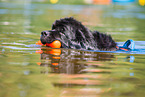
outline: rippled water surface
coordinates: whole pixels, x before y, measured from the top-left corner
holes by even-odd
[[[115,4],[107,5],[72,5],[48,4],[42,1],[46,0],[37,0],[37,2],[33,2],[30,0],[1,0],[0,3],[0,97],[144,97],[145,93],[145,38],[145,7],[142,7],[137,4],[119,5]],[[127,52],[119,51],[112,52],[106,51],[86,51],[63,49],[53,49],[46,47],[42,47],[35,44],[39,39],[41,31],[50,29],[53,22],[57,19],[64,17],[68,17],[72,16],[80,21],[91,30],[96,30],[110,34],[113,38],[119,45],[123,45],[124,41],[132,38],[135,42],[135,50]]]

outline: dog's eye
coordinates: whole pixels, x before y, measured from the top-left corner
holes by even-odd
[[[63,29],[62,27],[61,31],[65,31],[64,27]]]

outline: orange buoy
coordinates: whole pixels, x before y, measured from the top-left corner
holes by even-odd
[[[46,43],[46,47],[47,46],[54,48],[60,48],[61,46],[61,42],[58,40],[56,40],[51,43]]]

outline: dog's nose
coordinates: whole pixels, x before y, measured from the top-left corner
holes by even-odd
[[[41,35],[46,36],[48,35],[48,32],[44,31],[43,32],[42,30]]]

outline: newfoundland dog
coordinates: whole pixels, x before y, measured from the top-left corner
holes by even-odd
[[[65,18],[58,20],[55,21],[52,26],[52,30],[43,31],[41,32],[41,36],[40,41],[41,39],[42,44],[51,43],[56,40],[59,40],[61,43],[61,48],[68,48],[72,49],[89,50],[116,50],[116,44],[115,42],[110,35],[108,35],[101,33],[97,31],[91,31],[80,22],[71,17],[67,18]]]

